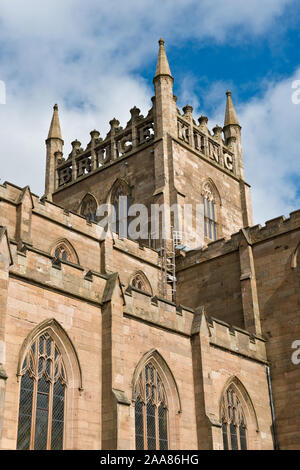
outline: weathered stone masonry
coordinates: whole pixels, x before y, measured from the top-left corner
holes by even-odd
[[[224,402],[228,389],[235,393],[243,411],[248,449],[273,449],[276,436],[281,448],[291,449],[300,447],[300,417],[299,412],[300,369],[291,362],[291,343],[300,338],[299,303],[299,212],[267,222],[265,227],[253,226],[249,184],[244,181],[241,130],[229,91],[227,97],[224,127],[216,126],[211,134],[204,115],[196,122],[189,104],[179,111],[173,92],[173,80],[162,40],[160,40],[157,67],[154,79],[155,94],[152,107],[145,118],[135,106],[124,129],[115,118],[110,123],[110,130],[104,138],[94,129],[86,149],[75,139],[70,155],[65,156],[57,106],[55,106],[46,146],[46,179],[44,196],[40,199],[26,187],[22,189],[10,183],[0,184],[0,449],[17,449],[22,364],[34,340],[42,334],[49,334],[59,349],[66,373],[63,449],[136,449],[136,384],[147,363],[154,367],[163,385],[167,403],[167,439],[169,449],[223,449]],[[102,229],[85,209],[113,200],[123,190],[134,204],[203,204],[203,199],[215,209],[215,220],[206,216],[207,227],[215,227],[215,232],[185,234],[181,244],[189,245],[189,250],[176,250],[176,296],[161,289],[162,271],[159,247],[146,240],[134,241],[111,232],[102,240]],[[275,412],[272,417],[267,374],[270,365]],[[169,213],[170,237],[172,221]]]

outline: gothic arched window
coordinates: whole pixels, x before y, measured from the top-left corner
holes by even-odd
[[[122,181],[118,181],[112,191],[111,196],[111,204],[113,205],[115,213],[115,227],[112,229],[122,237],[128,237],[128,232],[129,220],[128,213],[130,205],[129,188],[126,182]]]
[[[247,450],[247,430],[245,418],[241,403],[236,393],[232,387],[229,387],[222,398],[221,412],[222,416],[222,429],[224,450]]]
[[[203,187],[202,196],[203,209],[204,219],[204,236],[205,238],[213,241],[217,239],[217,232],[216,209],[216,202],[214,197],[213,190],[211,185],[208,181]]]
[[[97,203],[95,199],[91,194],[87,194],[82,201],[81,205],[80,214],[85,217],[88,222],[96,222],[97,220]]]
[[[74,248],[71,243],[67,240],[66,239],[62,239],[58,241],[57,241],[51,251],[52,256],[57,260],[67,261],[72,263],[79,264],[79,260],[76,252]]]
[[[137,272],[133,277],[131,281],[131,285],[136,288],[145,292],[147,292],[152,295],[152,289],[150,284],[147,278],[143,272]]]
[[[140,373],[136,384],[134,393],[135,401],[135,424],[136,446],[137,450],[168,450],[168,409],[166,395],[164,387],[156,368],[149,362]]]
[[[67,383],[65,370],[61,354],[55,342],[47,332],[41,334],[38,338],[34,340],[23,362],[21,370],[21,379],[19,409],[17,448],[19,450],[59,450],[63,449],[65,412],[65,399]]]
[[[68,253],[65,246],[63,245],[59,245],[55,250],[54,254],[56,259],[60,259],[64,261],[67,261],[68,259]]]

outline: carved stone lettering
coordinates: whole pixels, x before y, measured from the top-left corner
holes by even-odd
[[[59,171],[59,186],[69,183],[72,179],[72,169],[71,167],[67,167],[60,170]]]
[[[225,166],[228,170],[233,171],[233,159],[231,155],[227,153],[224,152],[224,162]]]
[[[77,177],[78,175],[78,177],[90,172],[91,170],[91,157],[89,156],[84,158],[83,158],[78,161],[77,160],[78,172]]]

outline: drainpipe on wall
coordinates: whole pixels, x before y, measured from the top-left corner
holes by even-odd
[[[277,430],[275,413],[273,397],[272,390],[271,380],[270,371],[270,367],[266,365],[266,370],[268,385],[269,394],[271,410],[272,422],[273,433],[274,439],[274,450],[280,450],[279,448]]]

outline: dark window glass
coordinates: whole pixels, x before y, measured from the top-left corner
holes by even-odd
[[[53,396],[52,426],[51,439],[51,449],[56,450],[62,449],[63,443],[64,418],[64,401],[65,387],[59,379],[54,385]]]
[[[38,383],[37,403],[36,412],[35,435],[35,444],[34,446],[35,450],[46,450],[47,446],[48,417],[49,388],[50,384],[46,381],[45,376],[42,376]]]
[[[227,427],[227,423],[223,421],[222,424],[222,428],[223,442],[224,450],[228,450],[229,449],[228,444]]]
[[[232,451],[233,450],[238,450],[237,432],[237,430],[236,426],[232,423],[230,425],[231,444]]]
[[[159,446],[160,450],[168,450],[168,446],[167,427],[167,410],[161,404],[158,409],[159,425]]]
[[[168,449],[168,412],[164,388],[159,376],[154,366],[150,363],[143,369],[135,386],[135,422],[136,444],[136,449],[164,450]]]
[[[244,426],[240,426],[240,438],[241,450],[247,450],[246,434],[246,430]]]
[[[147,433],[148,449],[151,450],[155,450],[156,448],[156,425],[155,412],[155,408],[150,401],[147,405]]]
[[[64,409],[65,389],[66,383],[64,369],[61,356],[52,339],[47,333],[39,337],[32,345],[23,364],[20,393],[17,449],[21,450],[32,449],[38,450],[55,449],[63,449]],[[51,407],[49,401],[51,396],[52,413],[48,414]]]
[[[33,391],[33,386],[34,382],[27,371],[22,377],[21,382],[20,402],[19,411],[18,432],[17,445],[17,449],[22,450],[27,450],[30,448],[31,428],[32,411]]]
[[[139,401],[141,400],[137,399],[135,405],[135,424],[136,444],[136,449],[139,450],[143,450],[144,448],[144,430],[143,409],[143,404]]]

